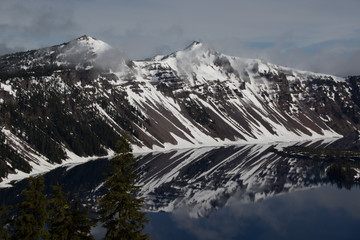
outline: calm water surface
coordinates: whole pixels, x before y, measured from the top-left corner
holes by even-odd
[[[174,240],[180,239],[275,239],[360,239],[360,191],[357,187],[350,190],[340,189],[333,186],[325,186],[315,189],[303,190],[280,195],[263,200],[255,203],[243,201],[241,194],[236,194],[230,198],[226,206],[211,213],[210,216],[203,218],[190,218],[188,213],[192,209],[185,208],[176,210],[172,213],[147,213],[150,221],[147,227],[146,231],[150,233],[153,239],[163,240],[168,239]]]
[[[139,195],[145,199],[145,210],[150,221],[146,228],[153,240],[200,239],[340,239],[360,239],[360,189],[355,184],[350,190],[337,188],[335,184],[331,186],[325,170],[334,160],[305,155],[298,150],[305,151],[310,148],[350,149],[356,151],[360,149],[359,141],[349,143],[336,140],[332,141],[319,141],[294,144],[296,151],[284,151],[290,144],[245,145],[208,148],[175,150],[162,153],[151,153],[138,156],[139,183],[143,186]],[[63,190],[70,193],[71,197],[78,197],[91,206],[96,206],[97,201],[103,193],[101,186],[104,179],[102,174],[107,171],[109,160],[99,159],[87,163],[70,167],[61,167],[45,174],[46,191],[50,191],[50,186],[58,183],[63,185]],[[0,189],[0,203],[5,204],[14,204],[19,201],[21,190],[28,186],[25,180],[8,189]],[[99,226],[92,230],[96,239],[101,239],[105,231]],[[359,162],[360,156],[351,160]]]

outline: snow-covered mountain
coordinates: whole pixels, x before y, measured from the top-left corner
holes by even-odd
[[[177,148],[224,145],[229,144],[301,140],[349,135],[358,136],[360,127],[360,77],[341,78],[282,67],[257,59],[246,59],[224,55],[203,43],[195,42],[183,50],[166,56],[158,56],[142,61],[133,61],[103,42],[86,35],[70,42],[42,49],[0,56],[0,139],[0,177],[7,177],[9,173],[40,172],[70,161],[85,161],[91,157],[111,155],[114,144],[125,132],[130,133],[135,152]]]

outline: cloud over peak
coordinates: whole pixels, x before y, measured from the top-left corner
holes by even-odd
[[[121,49],[132,59],[141,59],[158,54],[168,54],[182,48],[195,39],[210,43],[218,50],[227,54],[245,57],[258,57],[279,64],[302,68],[309,70],[343,75],[360,73],[354,62],[359,62],[360,40],[359,14],[360,4],[358,0],[337,1],[333,0],[303,1],[295,1],[279,0],[270,2],[265,0],[247,0],[241,1],[229,0],[219,1],[207,0],[189,1],[167,1],[163,0],[145,1],[110,0],[104,1],[53,1],[37,0],[31,1],[5,0],[0,2],[0,55],[22,49],[32,49],[52,45],[75,38],[84,33],[91,35]]]

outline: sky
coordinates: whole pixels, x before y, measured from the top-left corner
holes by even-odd
[[[249,58],[260,58],[275,64],[306,70],[342,76],[353,75],[360,75],[360,0],[202,0],[72,0],[0,0],[0,55],[20,51],[35,49],[67,42],[85,34],[101,40],[120,50],[133,60],[143,59],[160,54],[165,55],[183,49],[193,41],[200,41],[209,44],[218,51],[228,55]]]

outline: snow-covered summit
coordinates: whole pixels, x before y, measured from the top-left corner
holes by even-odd
[[[171,68],[176,75],[186,82],[190,83],[190,86],[199,85],[216,81],[224,82],[228,81],[235,82],[246,82],[257,85],[264,83],[263,78],[269,78],[270,75],[275,76],[284,75],[288,81],[305,81],[318,78],[323,78],[339,82],[343,82],[344,78],[337,77],[332,75],[322,74],[275,65],[262,59],[251,59],[223,54],[215,49],[210,44],[194,41],[191,44],[182,50],[173,53],[166,56],[157,56],[147,60],[148,64],[155,64],[160,65],[166,69]]]
[[[86,35],[85,35],[68,42],[53,46],[29,51],[5,55],[0,58],[0,64],[5,62],[6,70],[9,71],[16,71],[20,69],[25,70],[41,67],[50,66],[48,65],[61,67],[66,66],[66,67],[73,66],[80,68],[86,68],[93,67],[94,63],[100,58],[103,58],[104,55],[107,56],[109,52],[113,51],[112,47],[106,43],[102,41]]]
[[[55,50],[56,54],[56,65],[70,64],[75,65],[78,67],[86,66],[88,67],[100,57],[107,52],[112,49],[111,46],[104,42],[91,37],[86,35],[85,35],[71,41],[58,46],[58,49]]]
[[[194,41],[183,50],[178,52],[193,52],[201,55],[202,54],[218,54],[218,52],[209,44],[204,42]]]
[[[186,60],[195,61],[201,59],[205,59],[210,57],[213,55],[219,55],[220,53],[216,51],[213,47],[206,43],[195,41],[192,42],[192,43],[182,50],[178,51],[175,52],[167,56],[163,57],[163,60],[174,58],[181,61],[182,60]]]
[[[78,52],[84,50],[91,52],[95,54],[100,54],[111,49],[110,45],[102,41],[86,35],[85,35],[64,44],[63,53],[64,54],[72,52]]]
[[[176,75],[186,82],[188,82],[191,86],[199,84],[203,84],[205,80],[206,81],[216,80],[223,77],[219,76],[219,66],[216,66],[216,62],[222,54],[218,52],[208,44],[196,41],[194,41],[188,46],[182,50],[173,53],[166,56],[157,56],[147,61],[147,64],[152,64],[160,66],[164,69],[171,69],[172,73]]]

